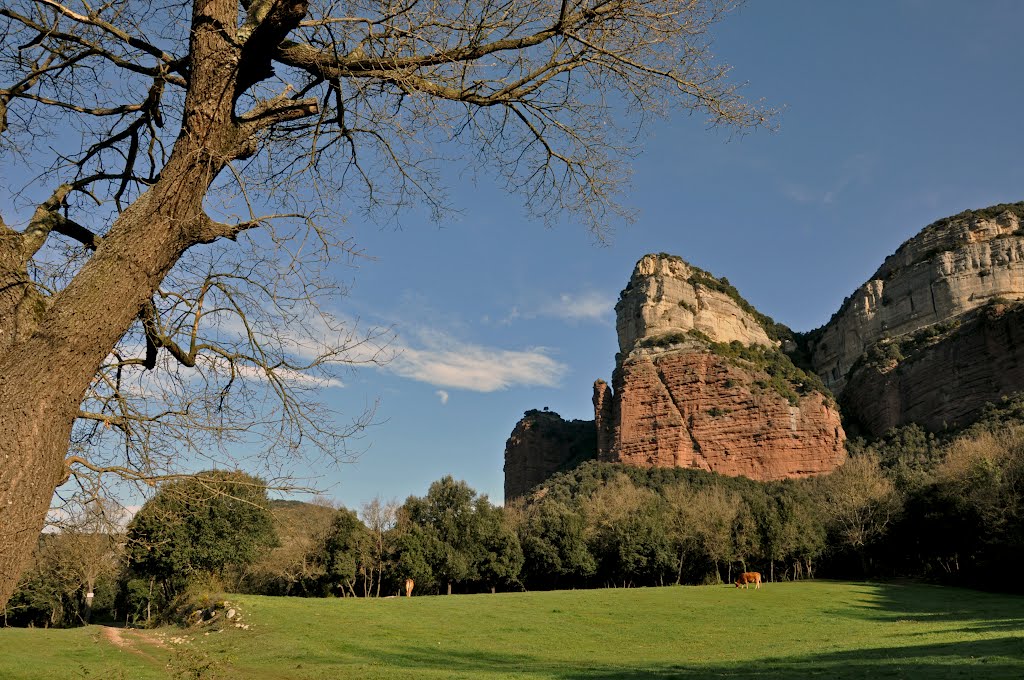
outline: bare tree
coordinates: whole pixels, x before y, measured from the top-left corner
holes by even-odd
[[[83,603],[81,619],[85,624],[90,622],[97,581],[103,576],[114,574],[119,566],[124,549],[123,530],[123,509],[113,503],[94,500],[78,508],[76,512],[60,522],[61,534],[58,546],[59,559],[67,573],[73,576],[73,581],[78,587]]]
[[[395,0],[334,3],[305,0],[100,0],[0,0],[0,160],[9,176],[28,177],[10,210],[28,202],[36,208],[20,225],[0,223],[0,593],[5,603],[35,540],[54,490],[70,476],[113,471],[145,482],[170,471],[183,456],[224,455],[235,444],[263,443],[262,451],[344,455],[346,438],[367,424],[358,414],[350,427],[340,426],[310,392],[345,364],[379,360],[378,343],[325,313],[317,304],[337,292],[327,266],[355,249],[338,231],[337,211],[355,206],[374,214],[416,202],[439,216],[448,207],[436,168],[462,156],[473,168],[492,166],[534,215],[551,218],[570,210],[597,230],[621,210],[614,200],[646,116],[680,110],[706,113],[711,124],[741,131],[764,124],[769,113],[744,101],[709,52],[709,30],[734,3],[730,0],[583,0],[447,3]]]
[[[378,496],[363,504],[360,512],[362,521],[369,528],[371,539],[369,546],[370,555],[367,561],[367,573],[364,579],[364,596],[379,596],[389,555],[393,549],[391,531],[396,525],[399,505],[396,500],[382,501]]]
[[[898,492],[879,467],[878,458],[871,453],[850,458],[842,466],[820,481],[820,491],[826,516],[841,545],[854,551],[860,557],[862,572],[866,574],[868,570],[867,550],[871,543],[884,535],[898,514],[901,504]]]

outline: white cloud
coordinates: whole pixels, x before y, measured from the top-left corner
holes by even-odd
[[[449,393],[444,390],[437,390],[435,393],[440,399],[441,404],[444,405],[448,403],[449,397]]]
[[[551,300],[541,307],[540,313],[545,316],[562,319],[568,321],[607,321],[611,319],[614,308],[614,300],[604,294],[591,291],[578,294],[563,293],[555,300]]]
[[[521,319],[550,318],[572,323],[583,322],[611,323],[614,317],[614,298],[606,294],[593,291],[585,291],[580,293],[561,293],[555,298],[551,298],[532,303],[527,310],[520,306],[514,306],[506,316],[498,321],[498,325],[507,326]]]
[[[312,374],[285,368],[276,368],[272,371],[276,377],[286,383],[304,387],[335,388],[345,387],[343,382],[338,378]],[[237,364],[234,368],[235,374],[244,379],[263,382],[269,380],[266,370],[258,366]],[[225,373],[231,369],[225,367],[223,370]]]
[[[400,376],[441,387],[465,389],[480,392],[490,392],[517,386],[534,386],[557,387],[567,370],[566,366],[550,357],[546,348],[533,348],[522,350],[509,350],[462,342],[442,333],[423,331],[418,334],[417,346],[404,341],[394,348],[398,355],[384,368]]]

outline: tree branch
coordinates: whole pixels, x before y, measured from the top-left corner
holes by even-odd
[[[271,77],[274,73],[271,57],[290,32],[297,28],[308,11],[308,0],[257,0],[249,4],[246,19],[238,33],[239,40],[243,41],[234,95],[236,99],[253,85]]]

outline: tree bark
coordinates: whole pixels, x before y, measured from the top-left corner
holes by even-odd
[[[196,4],[191,46],[193,70],[185,102],[182,130],[158,181],[119,216],[88,261],[64,290],[51,298],[45,310],[30,299],[35,290],[22,284],[20,296],[7,291],[0,298],[0,319],[9,319],[17,313],[18,333],[0,343],[0,453],[0,608],[6,606],[42,529],[54,490],[68,477],[64,459],[79,406],[100,365],[137,318],[141,308],[188,247],[211,239],[202,203],[210,185],[229,160],[251,152],[233,118],[233,86],[238,70],[237,47],[223,26],[237,26],[237,5],[230,0],[214,0]],[[32,253],[19,263],[14,255],[13,233],[25,242],[31,237],[0,226],[0,283],[17,282]]]

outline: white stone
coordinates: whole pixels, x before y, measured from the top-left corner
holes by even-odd
[[[905,243],[885,261],[872,278],[855,291],[846,305],[828,323],[812,348],[814,369],[837,395],[845,385],[846,374],[865,350],[880,339],[910,333],[930,325],[951,320],[998,297],[1014,300],[1024,299],[1024,237],[1015,233],[1021,228],[1020,219],[1009,210],[993,219],[982,219],[972,216],[950,219],[947,224],[926,229]]]

